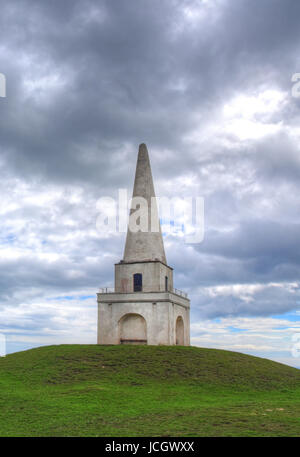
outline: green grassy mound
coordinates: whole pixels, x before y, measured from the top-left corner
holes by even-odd
[[[0,436],[300,436],[300,371],[296,369],[264,359],[233,352],[192,347],[62,345],[38,348],[9,355],[0,359]]]

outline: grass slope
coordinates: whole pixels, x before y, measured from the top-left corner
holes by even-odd
[[[300,371],[296,369],[264,359],[233,352],[191,347],[117,346],[78,345],[63,345],[38,348],[9,355],[0,360],[0,436],[300,436]]]

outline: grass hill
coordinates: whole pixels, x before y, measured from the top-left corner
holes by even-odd
[[[12,354],[0,359],[0,436],[300,436],[300,370],[264,359],[233,352],[191,347],[66,345],[39,348]]]

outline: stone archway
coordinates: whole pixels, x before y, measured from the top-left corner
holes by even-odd
[[[176,345],[184,345],[184,324],[183,320],[181,316],[178,316],[176,322]]]
[[[147,344],[147,326],[146,321],[142,315],[138,314],[130,313],[125,315],[121,318],[119,322],[119,326],[120,344]]]

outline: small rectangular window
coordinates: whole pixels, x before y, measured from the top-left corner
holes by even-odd
[[[134,292],[142,291],[142,274],[138,273],[137,273],[133,275],[133,286]]]
[[[168,278],[169,277],[165,276],[165,291],[168,291]]]

